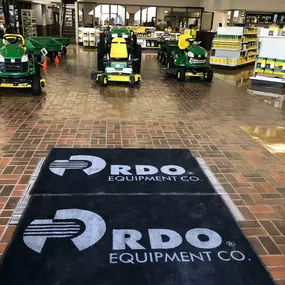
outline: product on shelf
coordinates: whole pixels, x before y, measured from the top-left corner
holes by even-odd
[[[276,59],[275,65],[274,69],[273,74],[283,76],[281,77],[285,77],[285,60],[282,60]]]
[[[34,10],[24,9],[21,10],[22,18],[23,36],[26,37],[36,37],[37,35],[37,29],[35,12]]]
[[[222,28],[222,27],[218,29],[218,34],[214,38],[213,42],[212,55],[210,59],[211,64],[231,66],[230,67],[241,65],[255,61],[256,56],[258,47],[257,32],[256,28],[231,27]]]
[[[275,26],[270,26],[268,34],[270,36],[279,36],[280,34],[280,28]]]
[[[85,30],[83,32],[83,46],[89,46],[89,31]]]
[[[267,58],[265,66],[265,70],[264,73],[270,74],[274,74],[273,73],[275,66],[276,59],[268,58]]]
[[[240,49],[241,40],[241,36],[239,35],[215,35],[213,42],[213,48],[222,49],[222,48],[227,49]]]

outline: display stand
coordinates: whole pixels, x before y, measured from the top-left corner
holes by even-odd
[[[22,20],[23,36],[26,37],[36,37],[37,35],[37,29],[35,12],[34,10],[24,9],[21,10]]]
[[[273,36],[265,35],[262,32],[263,35],[258,36],[259,42],[259,54],[255,66],[254,72],[254,76],[250,78],[251,80],[251,89],[279,94],[285,94],[285,36]]]
[[[258,46],[257,43],[257,29],[246,29],[242,27],[224,27],[226,28],[219,27],[218,30],[217,35],[214,37],[210,60],[210,65],[229,67],[231,68],[236,67],[243,66],[247,64],[254,63],[256,58]]]
[[[94,48],[96,47],[99,40],[100,30],[100,28],[89,28],[81,27],[79,28],[78,29],[78,42],[79,44],[84,46],[85,47],[89,47]]]

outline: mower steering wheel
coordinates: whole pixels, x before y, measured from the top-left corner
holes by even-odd
[[[4,40],[3,42],[5,43],[4,41],[9,42],[7,43],[14,44],[18,44],[19,46],[23,46],[24,43],[23,42],[22,38],[19,36],[15,35],[11,36],[13,35],[4,35],[3,37],[3,41]]]

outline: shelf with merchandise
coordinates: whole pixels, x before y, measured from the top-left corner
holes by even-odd
[[[242,27],[228,27],[222,28],[221,26],[218,30],[217,36],[216,34],[213,41],[213,46],[211,51],[210,64],[214,65],[218,65],[232,67],[236,67],[254,62],[258,48],[257,39],[257,32],[254,28],[249,30]]]

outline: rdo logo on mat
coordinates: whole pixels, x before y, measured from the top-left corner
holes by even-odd
[[[182,237],[176,230],[164,228],[149,228],[147,231],[147,237],[149,244],[148,248],[142,245],[140,241],[143,237],[143,233],[136,229],[117,229],[112,229],[112,248],[108,254],[108,259],[110,264],[131,264],[167,262],[182,262],[211,261],[216,258],[223,262],[236,261],[242,262],[246,259],[248,260],[243,252],[237,250],[217,251],[215,257],[211,250],[216,249],[222,244],[223,240],[222,236],[215,231],[207,228],[196,228],[188,229]],[[48,239],[70,239],[79,251],[87,250],[103,238],[107,229],[104,219],[96,213],[90,211],[78,209],[65,209],[56,211],[54,219],[36,219],[31,222],[25,230],[23,236],[24,243],[33,251],[40,253]],[[183,239],[188,243],[189,247],[187,251],[180,252],[178,248],[182,243]],[[73,221],[78,220],[84,224],[84,230],[80,234],[80,224]],[[191,247],[199,250],[199,252],[191,253]]]
[[[24,232],[23,240],[26,245],[33,250],[40,253],[44,246],[47,239],[70,238],[79,251],[81,251],[95,244],[99,240],[100,240],[105,233],[106,229],[105,221],[98,215],[90,211],[75,209],[67,209],[63,210],[58,210],[55,215],[53,220],[47,219],[37,219],[31,222]],[[73,221],[69,221],[73,219],[79,220],[84,224],[85,228],[84,232],[80,234],[80,225]]]
[[[52,163],[51,163],[49,167],[50,171],[57,175],[62,176],[63,176],[66,170],[69,170],[80,169],[88,175],[92,175],[101,171],[106,167],[106,161],[98,157],[87,155],[72,155],[69,160],[56,160]]]
[[[109,181],[176,181],[179,179],[185,182],[198,182],[200,179],[192,173],[188,173],[186,176],[186,170],[182,166],[176,165],[163,165],[159,168],[152,165],[135,165],[132,169],[132,167],[128,165],[117,164],[115,165],[110,165],[109,176]],[[84,172],[89,176],[100,172],[105,169],[107,165],[105,160],[99,157],[87,155],[73,155],[67,160],[54,160],[49,166],[50,171],[55,174],[60,176],[64,175],[66,171],[82,170]]]

